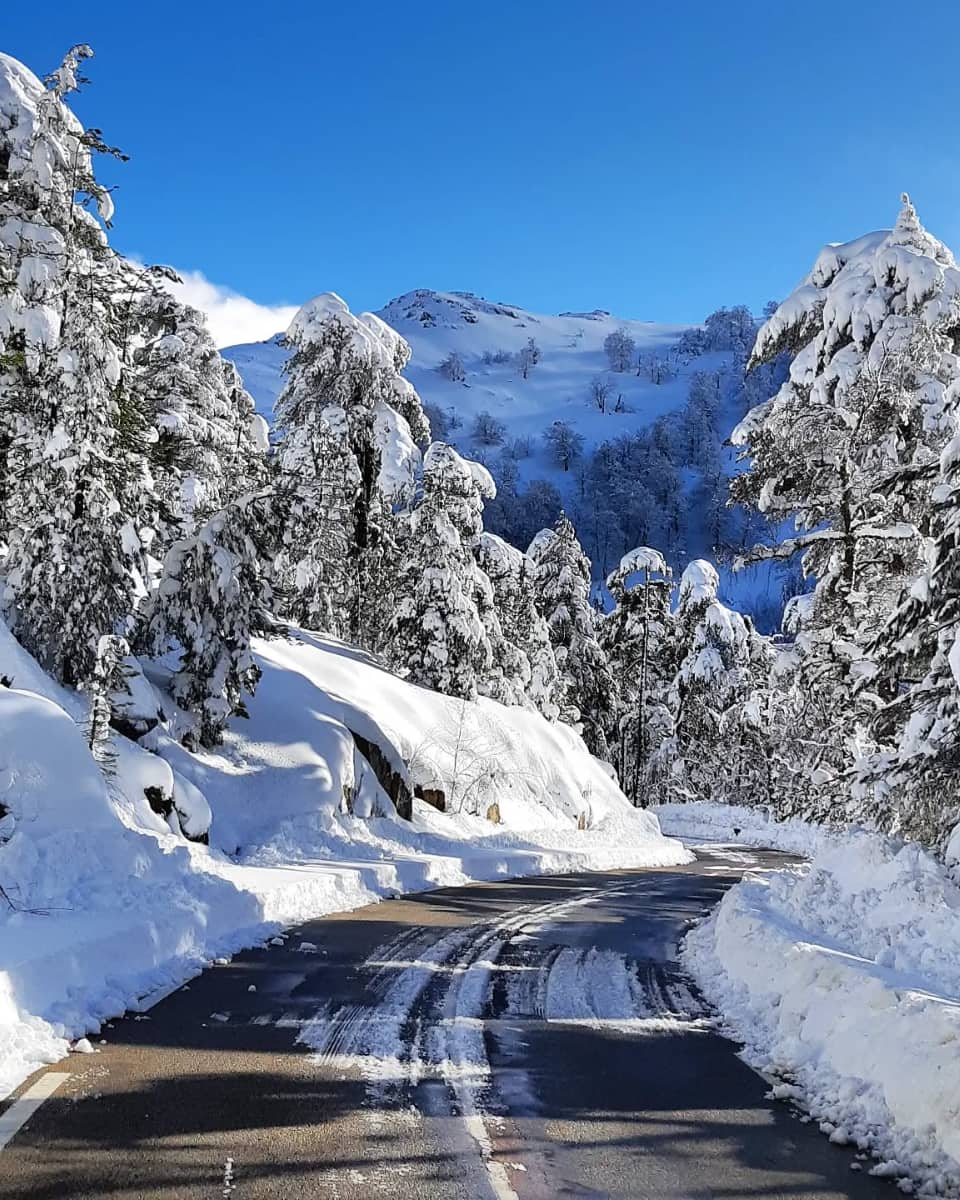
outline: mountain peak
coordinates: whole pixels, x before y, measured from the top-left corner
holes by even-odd
[[[383,319],[399,328],[418,325],[424,328],[438,328],[457,329],[467,325],[477,324],[481,315],[498,316],[511,321],[525,321],[531,319],[529,314],[516,306],[487,300],[469,291],[440,292],[430,289],[417,289],[392,299],[380,312]]]

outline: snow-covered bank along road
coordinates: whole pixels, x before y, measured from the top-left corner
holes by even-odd
[[[387,1194],[395,1200],[485,1198],[529,1200],[566,1195],[674,1200],[696,1196],[800,1197],[805,1200],[894,1196],[889,1183],[849,1171],[854,1158],[765,1096],[769,1085],[740,1061],[729,1041],[717,1035],[676,960],[681,936],[749,866],[779,864],[777,856],[704,854],[702,861],[676,869],[553,877],[441,890],[311,922],[291,932],[285,941],[206,972],[144,1015],[113,1024],[95,1056],[70,1059],[73,1075],[12,1140],[0,1163],[0,1198],[26,1200],[67,1194],[80,1200],[111,1194],[153,1200],[227,1193],[247,1200],[312,1195],[352,1200]]]
[[[785,872],[747,880],[728,892],[714,915],[688,937],[683,961],[722,1013],[731,1034],[744,1043],[747,1060],[774,1079],[776,1095],[803,1105],[834,1143],[856,1145],[880,1160],[863,1168],[902,1180],[902,1187],[922,1195],[960,1196],[960,891],[940,864],[916,845],[904,846],[865,832],[826,837],[810,864]]]
[[[267,939],[283,926],[371,903],[381,897],[513,875],[680,864],[691,856],[679,842],[662,837],[654,819],[635,810],[574,731],[530,711],[488,701],[464,702],[405,683],[355,649],[306,633],[256,644],[263,676],[247,720],[236,720],[218,751],[193,754],[156,728],[149,737],[156,754],[121,736],[114,739],[115,765],[108,779],[91,755],[85,736],[86,698],[54,684],[0,622],[0,673],[16,685],[0,688],[0,981],[0,1098],[32,1071],[67,1054],[70,1040],[99,1031],[103,1022],[190,978],[211,961]],[[402,819],[357,742],[358,736],[374,747],[408,794],[410,819]],[[445,797],[444,812],[410,795],[419,784]],[[140,676],[141,707],[168,705]],[[173,807],[165,816],[153,809],[147,790]],[[209,846],[185,839],[183,831],[208,832]]]

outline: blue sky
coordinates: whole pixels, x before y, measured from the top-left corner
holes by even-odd
[[[93,44],[92,83],[74,107],[132,157],[129,164],[105,166],[102,176],[118,186],[114,243],[124,252],[197,272],[264,305],[297,303],[322,290],[337,290],[356,308],[373,308],[415,286],[469,290],[541,311],[602,307],[638,319],[693,322],[720,305],[780,297],[808,268],[820,244],[893,223],[901,190],[910,190],[926,225],[960,251],[959,4],[929,0],[919,5],[855,2],[645,4],[642,0],[380,3],[292,2],[284,6],[218,2],[79,5],[60,1],[4,13],[0,46],[43,74],[75,40]]]

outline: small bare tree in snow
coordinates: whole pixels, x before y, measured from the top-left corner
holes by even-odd
[[[528,435],[522,435],[512,439],[505,449],[504,453],[514,460],[518,460],[530,458],[533,452],[534,443],[533,438]]]
[[[510,785],[530,778],[524,771],[504,767],[516,753],[494,724],[467,700],[462,700],[444,714],[443,719],[428,731],[407,760],[411,775],[423,785],[443,789],[446,812],[483,815],[489,805]]]
[[[609,333],[604,341],[604,348],[611,370],[618,372],[626,372],[630,367],[636,353],[636,344],[623,326]]]
[[[589,393],[591,404],[601,412],[605,412],[613,389],[612,383],[603,376],[597,376],[591,381]]]
[[[471,437],[481,445],[490,446],[503,444],[506,434],[506,427],[504,423],[496,418],[489,411],[483,411],[476,416],[471,431]]]
[[[451,350],[448,354],[437,366],[438,373],[444,378],[452,382],[464,382],[466,378],[465,367],[459,354],[455,351]]]
[[[543,436],[544,443],[553,461],[565,471],[569,471],[570,467],[581,457],[584,445],[584,437],[566,422],[555,421],[546,431]]]
[[[518,366],[521,375],[524,379],[528,378],[531,370],[539,363],[541,356],[541,352],[534,339],[531,337],[520,351],[517,357]]]
[[[668,357],[652,353],[638,355],[637,375],[648,378],[650,382],[660,386],[676,377],[677,369],[675,362]]]
[[[504,365],[513,361],[513,354],[508,350],[502,348],[495,350],[488,350],[484,351],[481,357],[482,364],[486,366],[499,365]]]

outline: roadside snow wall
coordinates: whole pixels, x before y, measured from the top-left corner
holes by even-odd
[[[796,1102],[814,1116],[834,1142],[853,1142],[878,1160],[872,1173],[900,1178],[903,1190],[925,1195],[960,1195],[960,890],[937,861],[916,845],[903,845],[865,832],[836,836],[820,847],[810,865],[748,878],[728,892],[712,915],[686,937],[683,961],[722,1015],[731,1035],[744,1044],[747,1061],[776,1080],[774,1095]]]

